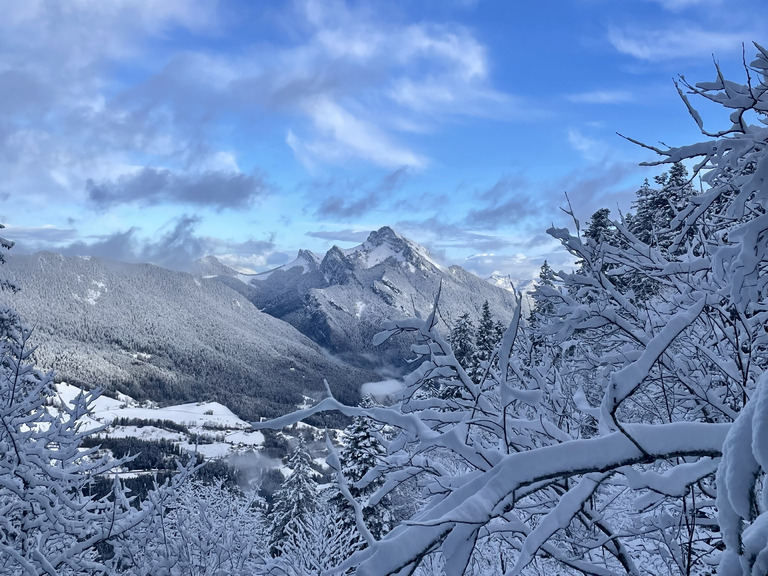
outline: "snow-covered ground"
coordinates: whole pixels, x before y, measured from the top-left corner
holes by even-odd
[[[207,460],[219,460],[226,459],[229,464],[245,472],[248,477],[259,477],[262,470],[270,468],[279,470],[285,478],[293,472],[279,460],[265,455],[262,451],[265,439],[261,431],[253,431],[250,423],[241,419],[225,406],[216,402],[202,402],[160,407],[154,402],[139,402],[127,395],[119,394],[117,399],[102,395],[92,404],[92,412],[80,421],[83,430],[103,429],[98,432],[98,436],[112,438],[134,438],[146,441],[169,441],[187,452],[200,454]],[[313,462],[319,469],[328,470],[323,448],[316,449],[324,444],[325,431],[300,421],[292,431],[287,430],[277,433],[291,444],[296,435],[309,433],[314,438],[316,446]],[[58,398],[54,400],[52,410],[64,403],[71,405],[75,397],[81,392],[80,388],[60,382],[55,386]],[[119,425],[114,423],[120,419],[153,421],[142,425]],[[126,478],[152,472],[141,470],[122,470],[119,476]],[[304,401],[298,408],[307,408],[315,402],[306,395]],[[173,425],[163,425],[167,420],[187,431],[175,429]],[[340,431],[330,431],[334,438]],[[196,441],[195,435],[203,440]]]
[[[175,443],[181,448],[191,452],[197,451],[207,458],[216,459],[247,451],[256,450],[265,442],[261,432],[251,430],[251,425],[238,417],[226,407],[216,402],[189,403],[161,408],[150,402],[140,403],[127,395],[118,395],[117,399],[101,395],[94,403],[92,413],[81,421],[84,430],[106,427],[100,434],[108,437],[119,438],[131,437],[143,440],[167,440]],[[186,428],[190,433],[153,426],[113,425],[115,421],[122,418],[129,419],[170,421]],[[64,383],[58,383],[56,389],[60,402],[70,404],[80,392],[80,388]],[[214,441],[210,443],[194,443],[191,434],[206,436]]]

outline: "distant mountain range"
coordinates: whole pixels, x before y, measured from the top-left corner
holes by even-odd
[[[425,248],[386,227],[374,232],[361,245],[346,250],[335,246],[322,256],[302,249],[294,261],[263,274],[243,275],[210,256],[200,260],[194,274],[173,271],[147,264],[126,264],[91,258],[74,258],[43,252],[28,256],[11,253],[0,274],[23,288],[18,294],[0,293],[0,298],[10,301],[28,324],[35,327],[32,342],[40,345],[35,354],[39,366],[56,369],[57,379],[88,387],[96,386],[165,404],[195,401],[218,401],[246,420],[283,413],[303,401],[302,394],[322,394],[324,378],[342,401],[356,403],[361,384],[401,373],[412,342],[404,337],[376,348],[370,342],[385,320],[428,314],[442,285],[439,314],[445,332],[465,311],[478,318],[485,300],[499,321],[509,321],[515,304],[508,277],[485,281],[456,266],[445,268],[432,259]]]
[[[424,247],[399,235],[388,226],[371,233],[361,245],[348,249],[333,246],[323,257],[302,249],[294,261],[268,272],[254,275],[229,275],[220,279],[240,292],[264,312],[287,322],[317,343],[347,361],[358,366],[383,372],[402,369],[411,342],[404,338],[381,349],[373,348],[372,336],[379,331],[383,321],[416,315],[424,317],[430,313],[436,293],[441,289],[439,310],[446,332],[460,315],[466,312],[479,317],[483,303],[487,300],[493,313],[503,322],[510,321],[515,303],[513,293],[481,279],[458,266],[443,267],[432,258]],[[237,284],[236,279],[245,283],[247,288]]]

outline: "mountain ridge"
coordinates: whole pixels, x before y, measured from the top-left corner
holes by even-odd
[[[431,311],[436,293],[441,288],[440,309],[446,330],[464,312],[480,314],[483,303],[487,300],[495,316],[504,323],[510,320],[515,306],[514,295],[507,290],[493,285],[458,266],[444,267],[433,259],[426,248],[385,226],[371,233],[363,243],[346,250],[334,245],[322,256],[302,250],[294,261],[264,273],[251,276],[237,275],[246,286],[237,289],[230,280],[226,283],[240,291],[261,310],[287,322],[314,341],[353,364],[389,375],[387,370],[395,366],[404,367],[411,343],[407,337],[385,349],[373,348],[372,339],[384,321],[415,315],[425,316]]]
[[[209,400],[221,402],[246,419],[255,420],[262,416],[275,416],[301,403],[304,392],[323,394],[325,378],[338,396],[355,403],[360,385],[377,377],[374,373],[343,365],[289,325],[257,310],[247,299],[221,282],[148,264],[130,264],[92,258],[68,257],[46,251],[30,255],[9,254],[2,274],[22,289],[17,294],[1,293],[0,298],[18,310],[26,324],[35,327],[31,343],[37,345],[36,360],[41,369],[56,368],[57,378],[78,385],[122,392],[137,398],[169,403]]]

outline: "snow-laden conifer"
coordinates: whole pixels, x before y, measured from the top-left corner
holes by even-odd
[[[383,484],[382,476],[376,474],[376,467],[382,465],[386,451],[373,427],[374,423],[369,418],[355,417],[352,422],[345,430],[343,446],[339,452],[344,479],[349,487],[350,493],[361,505],[366,526],[376,540],[391,529],[392,521],[389,498],[385,498],[374,506],[369,504],[369,499]],[[345,522],[351,527],[355,526],[354,512],[340,495],[334,499],[344,513]],[[366,396],[360,405],[366,408],[374,405],[370,396]]]
[[[269,551],[274,556],[281,554],[280,545],[287,536],[287,527],[292,521],[299,522],[307,520],[318,504],[317,486],[311,466],[311,458],[303,437],[300,433],[297,444],[290,455],[287,464],[292,471],[283,484],[274,494],[273,505],[270,514],[269,537]]]

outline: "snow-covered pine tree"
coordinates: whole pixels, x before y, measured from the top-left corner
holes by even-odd
[[[555,303],[552,298],[555,290],[555,272],[545,259],[540,269],[536,288],[532,294],[533,304],[528,320],[532,324],[539,322],[553,314],[555,310]]]
[[[584,237],[591,240],[597,244],[604,241],[609,242],[615,234],[615,227],[610,218],[610,210],[606,208],[601,208],[592,214],[586,230],[584,232]]]
[[[641,242],[665,251],[670,247],[674,239],[675,232],[671,224],[677,215],[687,204],[691,197],[695,195],[695,190],[690,181],[687,170],[681,162],[675,162],[668,171],[654,178],[659,188],[652,188],[646,180],[637,193],[637,197],[633,205],[635,209],[630,230]]]
[[[352,422],[345,430],[345,439],[339,454],[343,474],[352,496],[361,503],[364,520],[373,537],[378,540],[391,529],[392,520],[389,508],[389,497],[385,496],[374,506],[368,505],[368,498],[383,486],[384,479],[380,476],[363,479],[382,462],[386,454],[386,450],[372,429],[373,421],[364,417],[355,417]],[[355,524],[354,512],[344,498],[339,495],[333,499],[344,513],[344,520],[350,528],[354,528]],[[372,398],[367,395],[359,405],[364,408],[371,408],[374,404]]]
[[[269,551],[273,556],[277,556],[281,553],[280,544],[286,537],[287,526],[292,522],[300,522],[306,520],[315,509],[318,503],[317,486],[311,466],[311,458],[302,435],[300,433],[297,444],[289,456],[287,465],[292,471],[281,487],[274,493],[272,507],[269,516]]]
[[[469,368],[473,359],[475,352],[475,346],[476,330],[468,312],[464,312],[456,321],[451,329],[449,341],[457,359],[462,366]]]
[[[483,378],[487,371],[495,348],[500,340],[503,333],[503,328],[494,319],[490,310],[489,302],[486,300],[483,304],[480,318],[476,332],[475,345],[475,351],[472,360],[470,375],[475,382],[479,382]]]

